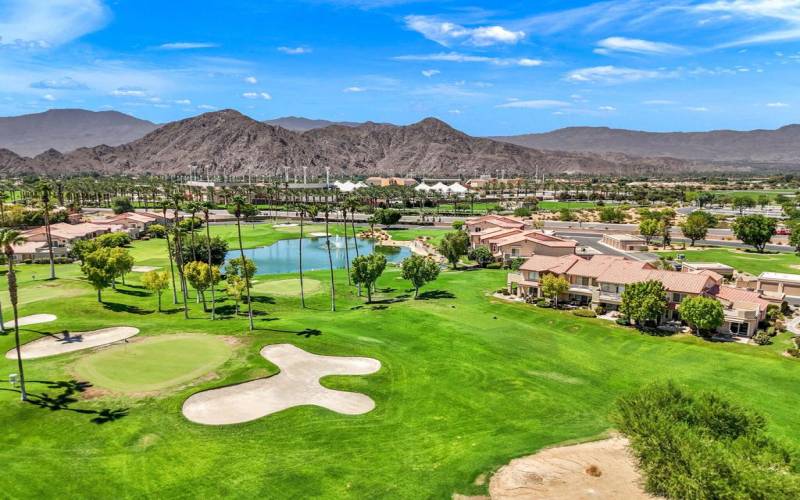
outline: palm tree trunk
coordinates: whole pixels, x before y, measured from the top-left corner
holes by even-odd
[[[206,231],[207,241],[208,263],[209,266],[212,266],[212,258],[211,243],[209,221],[209,215],[207,211],[205,214]],[[213,321],[215,318],[215,283],[213,283],[213,278],[214,276],[212,268],[212,282],[210,286],[211,290],[211,320]]]
[[[326,244],[328,256],[329,263],[330,277],[331,301],[331,311],[335,311],[335,293],[334,274],[332,258],[329,233],[329,214],[326,209],[325,216],[326,240]]]
[[[13,266],[13,256],[7,253],[8,263],[8,273],[7,277],[10,297],[11,301],[14,320],[15,342],[15,347],[17,356],[20,386],[21,400],[26,402],[27,398],[23,365],[20,346],[17,303],[17,284],[15,272]]]
[[[240,217],[237,217],[237,230],[240,252],[242,263],[242,268],[245,280],[248,308],[248,315],[249,329],[252,333],[254,329],[251,298],[250,293],[250,279],[247,271],[245,255],[244,256],[242,241],[241,230]]]
[[[43,211],[44,222],[45,222],[46,239],[48,247],[49,258],[50,264],[50,279],[56,279],[54,257],[52,242],[52,238],[50,229],[49,212],[49,208],[46,204]]]
[[[303,210],[302,207],[299,214],[300,216],[300,238],[298,247],[299,255],[299,271],[300,281],[301,303],[301,307],[305,309],[304,287],[303,264],[303,256],[302,249],[303,245],[304,229],[304,223]]]
[[[347,210],[343,208],[344,232],[345,246],[346,266],[348,281],[348,285],[352,285],[350,274],[349,246],[348,242],[347,225]]]
[[[175,279],[174,264],[172,251],[169,239],[169,229],[165,233],[166,243],[167,243],[170,266],[171,279],[172,283],[173,302],[174,306],[178,304],[176,283]]]
[[[175,227],[176,231],[175,239],[176,257],[176,264],[178,268],[179,279],[182,290],[182,299],[184,310],[184,318],[189,320],[188,311],[188,300],[187,286],[184,274],[181,243],[181,239],[178,233],[177,222]]]

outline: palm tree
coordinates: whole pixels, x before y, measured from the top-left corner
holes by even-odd
[[[329,223],[330,205],[327,200],[327,194],[323,207],[325,218],[325,223],[326,245],[328,255],[330,275],[331,303],[331,311],[336,311],[335,302],[335,290],[334,273],[330,240],[329,227]]]
[[[250,278],[247,269],[245,256],[243,250],[241,231],[241,217],[251,215],[255,212],[254,207],[246,202],[245,198],[240,195],[235,195],[232,200],[232,204],[228,209],[231,214],[235,216],[237,225],[237,231],[242,268],[245,281],[248,307],[248,315],[249,329],[252,333],[254,329],[252,307],[250,291]]]
[[[195,230],[194,226],[196,213],[202,209],[201,204],[195,201],[189,201],[184,206],[184,210],[189,213],[191,217],[190,222],[190,233],[191,243],[192,257],[193,261],[197,261],[195,246]]]
[[[175,192],[172,197],[172,204],[174,224],[173,223],[175,250],[175,259],[179,277],[182,293],[182,298],[184,309],[184,317],[188,320],[187,286],[183,266],[184,266],[182,250],[182,238],[179,215],[179,211],[184,198],[181,193]]]
[[[22,359],[20,349],[20,343],[17,304],[18,300],[16,275],[13,267],[14,255],[13,246],[24,242],[25,238],[22,237],[19,232],[12,229],[0,228],[0,246],[2,246],[7,259],[8,269],[7,277],[9,293],[12,306],[14,321],[15,341],[21,392],[21,400],[26,401],[27,397]]]
[[[200,204],[199,208],[201,209],[204,215],[206,229],[208,266],[212,266],[212,255],[211,244],[210,229],[209,225],[210,221],[210,211],[214,205],[212,201],[207,201]],[[212,272],[211,297],[211,320],[215,320],[215,285],[213,282],[213,269]]]
[[[346,268],[348,279],[348,285],[352,285],[350,274],[349,246],[348,240],[347,219],[347,212],[348,210],[346,204],[341,204],[341,208],[343,219],[344,230],[345,252]]]
[[[169,228],[165,232],[165,237],[168,251],[168,255],[170,264],[170,269],[172,285],[173,299],[173,304],[177,305],[178,301],[177,296],[177,290],[175,278],[173,255],[170,243],[169,236]],[[161,204],[162,214],[163,219],[166,227],[167,221],[167,214],[168,204],[166,201]]]
[[[39,182],[38,189],[40,193],[43,212],[43,216],[45,228],[45,232],[49,255],[50,267],[50,279],[56,279],[55,269],[55,265],[51,233],[50,228],[49,212],[51,208],[50,201],[51,186],[46,182]]]

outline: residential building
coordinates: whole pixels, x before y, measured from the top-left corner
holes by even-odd
[[[13,246],[15,262],[40,262],[49,261],[49,253],[47,243],[39,241],[27,241],[21,244]],[[53,252],[54,258],[63,258],[67,256],[68,250],[66,246],[53,246]]]
[[[106,225],[114,227],[120,227],[133,238],[138,238],[145,233],[148,227],[153,224],[157,223],[156,217],[149,213],[130,212],[126,212],[106,219],[92,221],[96,225]]]
[[[411,178],[391,177],[370,177],[365,180],[365,184],[378,187],[384,187],[396,185],[397,186],[405,186],[409,187],[413,186],[417,184],[416,180]]]
[[[714,272],[725,278],[729,279],[733,278],[735,270],[733,267],[721,263],[701,262],[681,262],[680,264],[682,272],[693,272],[705,270]]]
[[[646,251],[648,248],[645,239],[639,236],[627,234],[604,234],[601,240],[601,243],[615,249],[623,251]]]
[[[800,274],[781,273],[771,272],[763,272],[757,277],[756,289],[760,292],[783,295],[787,301],[793,304],[800,304]]]

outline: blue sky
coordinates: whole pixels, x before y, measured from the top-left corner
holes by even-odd
[[[0,115],[15,115],[57,108],[115,109],[160,123],[216,109],[233,108],[258,119],[292,115],[339,120],[409,123],[434,115],[473,135],[525,133],[576,125],[608,126],[656,131],[773,128],[800,120],[800,0],[572,1],[541,0],[493,2],[402,0],[229,0],[225,2],[126,0],[0,0]]]

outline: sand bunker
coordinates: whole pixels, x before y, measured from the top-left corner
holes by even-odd
[[[57,318],[57,316],[50,314],[37,314],[18,318],[18,326],[20,327],[43,323],[55,321]],[[9,329],[14,329],[14,322],[15,321],[11,320],[4,323],[4,328]]]
[[[653,499],[641,487],[641,478],[633,458],[628,450],[628,440],[620,436],[609,439],[576,445],[546,449],[534,455],[513,460],[497,472],[490,481],[490,495],[492,499],[551,498],[590,498]]]
[[[156,270],[161,269],[161,267],[151,266],[133,266],[131,269],[132,272],[141,273],[145,273]]]
[[[355,415],[369,412],[375,407],[374,401],[364,394],[326,389],[319,382],[319,378],[330,375],[365,375],[377,372],[381,365],[379,361],[370,358],[325,356],[312,354],[290,344],[277,344],[263,347],[260,352],[263,357],[276,364],[282,370],[277,375],[232,386],[200,392],[188,398],[183,404],[183,413],[190,421],[210,425],[220,425],[240,423],[257,419],[295,406],[308,405],[320,406],[342,414]]]
[[[31,359],[47,357],[105,345],[129,338],[139,333],[139,329],[132,327],[113,327],[87,332],[73,332],[68,335],[61,333],[49,336],[33,341],[21,346],[21,359]],[[7,359],[17,359],[16,349],[12,349],[5,354]]]

